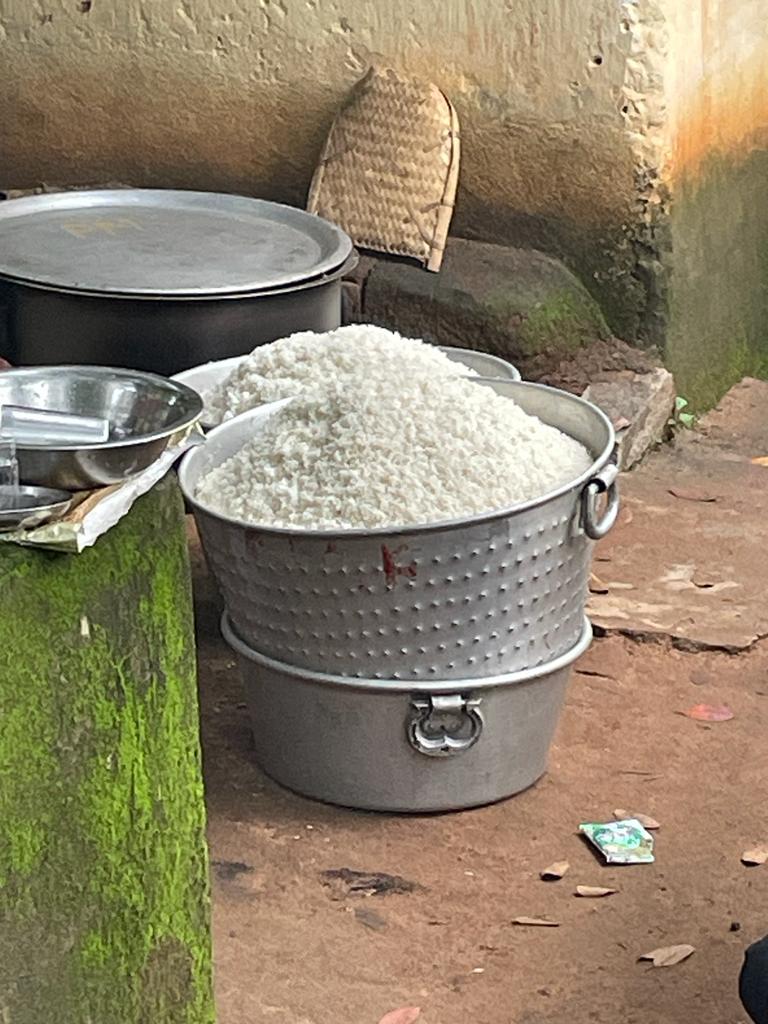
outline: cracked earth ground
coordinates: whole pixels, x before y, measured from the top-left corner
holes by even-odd
[[[278,788],[254,764],[246,714],[234,662],[218,634],[216,594],[194,547],[204,747],[214,894],[214,936],[219,1024],[376,1024],[387,1010],[420,1005],[424,1024],[737,1024],[746,1020],[735,991],[745,945],[768,932],[768,867],[745,868],[740,853],[768,840],[766,812],[768,697],[768,562],[765,551],[768,469],[750,460],[768,454],[768,383],[742,382],[700,426],[623,478],[624,509],[618,527],[598,548],[591,613],[601,635],[577,666],[551,756],[549,774],[532,790],[495,806],[454,814],[413,818],[352,812],[310,802]],[[575,834],[579,821],[607,819],[616,807],[651,815],[659,821],[656,864],[618,869],[603,867]],[[364,895],[322,878],[323,871],[343,869],[394,874],[417,884],[415,890]],[[680,943],[693,944],[696,954],[677,967],[654,969],[636,959],[650,949]],[[707,725],[679,714],[697,703],[726,704],[735,714],[731,721]],[[574,898],[576,884],[608,886],[619,891],[602,901]],[[555,860],[569,860],[570,872],[561,882],[543,883],[538,872]],[[511,921],[521,915],[550,918],[559,928],[516,928]]]

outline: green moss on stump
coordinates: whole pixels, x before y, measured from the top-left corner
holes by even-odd
[[[129,515],[93,547],[77,556],[0,546],[0,1020],[20,1024],[209,1024],[212,1020],[209,908],[190,584],[182,502],[171,476],[135,504]]]

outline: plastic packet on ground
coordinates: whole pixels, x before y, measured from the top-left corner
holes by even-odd
[[[654,862],[654,838],[637,819],[625,819],[625,820],[602,823],[583,823],[578,828],[601,853],[608,864],[637,864]]]

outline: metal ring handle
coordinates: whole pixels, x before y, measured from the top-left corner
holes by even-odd
[[[618,468],[615,464],[610,463],[586,484],[582,492],[582,524],[585,532],[591,540],[601,540],[615,524],[619,513]],[[598,518],[597,499],[600,494],[606,494],[606,504],[602,516]]]
[[[411,711],[407,725],[407,733],[410,744],[418,753],[433,757],[447,757],[462,753],[471,748],[479,739],[484,727],[484,719],[479,708],[480,700],[469,700],[459,695],[453,694],[414,699],[411,703]],[[456,724],[453,728],[429,726],[433,716],[442,718],[446,715],[454,719]],[[469,733],[460,737],[455,734],[469,721]]]

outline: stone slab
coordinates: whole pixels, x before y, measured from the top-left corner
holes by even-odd
[[[765,555],[765,524],[768,513],[768,468],[750,461],[768,453],[768,424],[764,412],[768,402],[768,382],[744,382],[732,390],[718,409],[703,420],[700,430],[681,433],[676,443],[658,451],[637,470],[621,478],[623,508],[617,528],[597,547],[595,571],[605,592],[591,594],[589,611],[596,626],[605,630],[672,640],[678,646],[743,651],[768,634],[768,559]]]
[[[618,431],[621,469],[627,470],[638,464],[648,451],[660,443],[668,432],[670,419],[673,415],[676,395],[674,379],[668,371],[660,367],[643,374],[624,372],[607,381],[591,384],[584,393],[584,397],[602,409],[609,417]],[[621,423],[629,424],[622,429]]]

